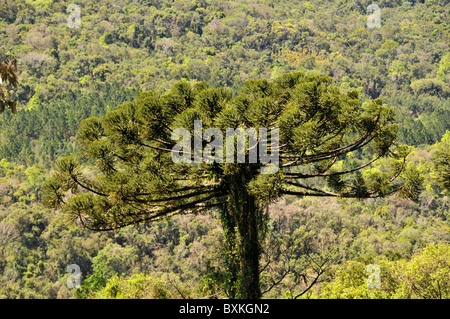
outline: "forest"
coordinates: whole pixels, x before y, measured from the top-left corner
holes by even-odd
[[[47,190],[55,185],[76,195],[81,191],[62,178],[71,158],[78,158],[80,170],[90,178],[109,176],[118,183],[105,151],[117,151],[117,157],[143,155],[128,145],[113,125],[123,118],[141,128],[139,113],[149,128],[171,117],[170,107],[190,100],[207,122],[226,123],[242,116],[262,126],[256,111],[266,111],[264,102],[270,99],[305,102],[303,87],[324,87],[323,96],[344,100],[349,109],[356,99],[367,112],[376,107],[391,112],[386,121],[395,133],[395,143],[381,126],[375,150],[357,150],[330,164],[343,171],[364,165],[363,159],[381,157],[361,171],[362,184],[332,180],[311,182],[308,190],[322,188],[345,195],[344,183],[373,189],[354,199],[349,196],[304,196],[293,190],[268,202],[259,250],[259,297],[278,299],[446,299],[450,297],[450,97],[449,3],[445,0],[382,0],[375,2],[379,7],[381,26],[369,29],[367,8],[373,1],[359,0],[255,0],[249,1],[183,0],[0,0],[0,62],[17,60],[17,86],[7,87],[1,63],[0,84],[2,101],[0,119],[0,299],[96,299],[135,298],[139,299],[234,298],[238,295],[230,270],[231,259],[229,234],[219,208],[192,213],[181,213],[154,221],[125,225],[107,231],[90,229],[68,209],[54,203]],[[403,163],[405,186],[391,195],[387,182],[387,167],[392,164],[383,140],[387,134],[390,145],[407,145]],[[82,275],[79,287],[68,286],[68,265],[78,265]],[[156,95],[168,109],[147,116],[144,105],[152,105]],[[112,147],[103,145],[92,137],[101,122]],[[257,193],[271,194],[271,179],[256,182]],[[80,26],[70,25],[72,3],[80,8]],[[310,136],[307,130],[292,137],[292,143],[307,144]],[[148,184],[164,190],[170,188],[156,177]],[[295,132],[286,116],[281,119],[285,132]],[[336,113],[341,125],[352,115]],[[326,174],[316,165],[310,173]],[[256,106],[242,111],[241,103]],[[146,158],[141,165],[157,166]],[[271,92],[260,98],[263,88]],[[94,172],[95,164],[105,176]],[[379,282],[369,282],[378,273]],[[102,190],[115,187],[106,183]],[[18,102],[8,104],[6,97]],[[177,114],[176,121],[186,120]]]

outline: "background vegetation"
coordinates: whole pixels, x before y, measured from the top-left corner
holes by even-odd
[[[450,123],[449,87],[450,81],[449,24],[449,3],[443,0],[404,1],[384,0],[376,2],[381,8],[381,28],[368,29],[366,8],[373,1],[265,1],[162,1],[154,0],[74,1],[81,9],[81,28],[68,28],[66,7],[73,1],[42,0],[0,0],[0,46],[2,53],[18,58],[19,85],[10,92],[17,100],[17,115],[5,111],[0,117],[0,295],[4,298],[151,298],[224,297],[220,244],[222,236],[218,215],[179,216],[155,223],[126,228],[115,232],[95,233],[71,223],[60,213],[42,207],[41,186],[57,157],[73,153],[77,148],[73,139],[81,120],[90,116],[99,116],[148,89],[166,90],[179,80],[205,81],[213,87],[228,86],[234,94],[244,81],[258,77],[273,79],[285,72],[299,70],[309,74],[329,75],[341,90],[357,89],[368,99],[380,98],[396,110],[400,142],[415,146],[409,160],[417,165],[425,181],[418,203],[395,197],[360,201],[287,197],[270,207],[271,230],[265,246],[262,272],[264,297],[283,298],[448,298],[450,228],[449,213]],[[68,289],[66,266],[78,263],[83,273],[82,289]],[[381,288],[368,289],[366,265],[374,263],[381,267]],[[300,294],[318,276],[315,288]]]

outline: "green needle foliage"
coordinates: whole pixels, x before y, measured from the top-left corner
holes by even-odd
[[[328,77],[306,75],[302,73],[288,73],[272,82],[262,79],[255,79],[245,82],[238,95],[233,97],[227,88],[211,88],[203,82],[194,84],[179,81],[167,94],[151,91],[141,93],[135,101],[123,104],[100,118],[92,117],[83,121],[76,137],[83,151],[77,156],[60,158],[56,164],[54,174],[44,185],[44,202],[53,207],[61,207],[75,220],[79,220],[86,228],[102,231],[114,230],[132,224],[151,222],[177,214],[195,213],[215,208],[220,212],[225,235],[226,264],[229,272],[226,282],[228,296],[232,298],[260,298],[261,294],[259,282],[261,245],[266,227],[267,205],[284,195],[359,198],[384,197],[398,191],[405,196],[416,199],[421,188],[421,176],[405,162],[410,149],[395,142],[397,130],[392,109],[385,106],[380,99],[363,103],[355,90],[344,94],[332,86]],[[174,129],[182,127],[190,130],[193,137],[193,120],[202,120],[204,130],[215,126],[225,134],[226,128],[279,128],[280,169],[275,174],[259,174],[264,163],[174,163],[171,156],[174,141],[170,137]],[[371,170],[369,165],[382,158],[386,163],[381,169]]]

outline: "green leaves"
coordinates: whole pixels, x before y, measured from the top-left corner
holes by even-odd
[[[245,82],[242,88],[242,92],[247,95],[253,100],[266,97],[272,95],[273,91],[273,85],[265,79],[252,79]]]
[[[59,208],[65,203],[64,200],[64,194],[62,184],[59,180],[52,178],[53,179],[49,179],[43,183],[42,189],[44,194],[42,199],[42,203],[48,207],[55,208]]]
[[[413,163],[408,163],[408,164],[403,175],[404,181],[403,185],[400,188],[398,194],[403,197],[408,198],[414,201],[419,201],[419,196],[423,189],[424,189],[423,184],[424,179],[420,172],[417,169]]]
[[[75,194],[78,190],[78,185],[76,179],[81,177],[80,164],[73,157],[67,156],[69,157],[64,157],[58,160],[55,165],[56,169],[56,175],[65,191],[70,190]]]
[[[104,128],[106,136],[107,135],[111,141],[112,140],[119,145],[134,144],[138,137],[138,126],[135,119],[135,114],[136,108],[133,102],[123,104],[112,111],[106,114],[102,120],[102,124]]]
[[[249,186],[248,184],[249,193],[257,198],[263,202],[266,205],[279,198],[284,183],[282,171],[278,171],[277,173],[273,174],[259,174],[257,177],[250,181]]]
[[[138,98],[135,102],[136,106],[136,117],[138,122],[142,125],[141,130],[141,134],[146,138],[148,138],[158,134],[162,130],[163,124],[167,122],[170,115],[169,111],[164,109],[159,93],[154,91],[147,91],[141,93]]]
[[[90,143],[99,140],[104,134],[104,130],[101,122],[99,118],[95,117],[90,117],[90,118],[83,120],[80,124],[76,137],[78,142],[82,145],[86,147]]]
[[[231,100],[231,94],[229,90],[225,88],[219,88],[215,89],[211,88],[200,91],[196,96],[195,100],[194,105],[204,117],[204,118],[209,120],[204,124],[212,124],[213,120],[216,116],[224,107],[229,100]]]

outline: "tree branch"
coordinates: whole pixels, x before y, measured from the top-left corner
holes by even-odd
[[[364,164],[352,169],[344,171],[329,173],[319,173],[313,174],[293,173],[289,173],[289,175],[285,175],[285,178],[310,178],[317,177],[336,176],[351,173],[359,170],[364,168],[368,166],[380,158],[381,158],[381,155],[379,155],[370,161]]]
[[[89,191],[100,196],[108,197],[110,195],[102,193],[91,188],[83,184],[78,181],[73,174],[70,174],[70,176],[74,182],[84,189]]]

